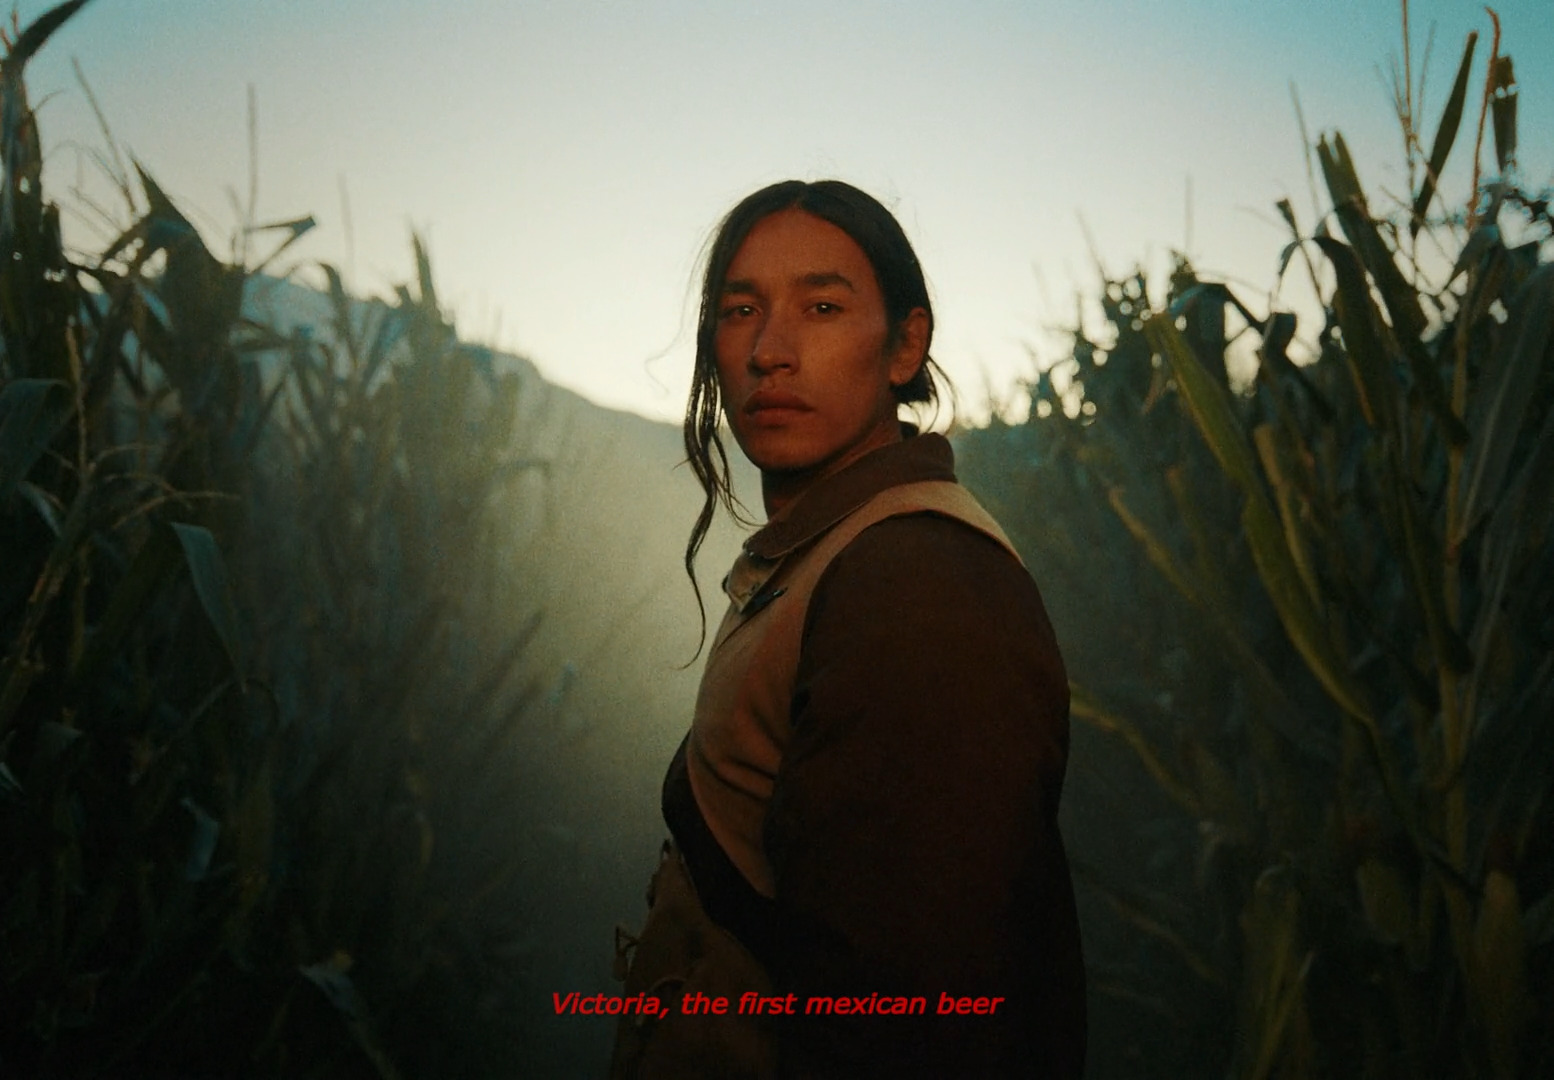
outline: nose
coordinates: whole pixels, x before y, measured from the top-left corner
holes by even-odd
[[[785,369],[792,370],[797,364],[797,352],[791,326],[779,313],[772,313],[764,319],[752,344],[748,364],[751,372],[763,376],[773,371]]]

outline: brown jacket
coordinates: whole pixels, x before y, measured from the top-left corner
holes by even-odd
[[[664,810],[710,917],[728,927],[765,963],[781,993],[794,992],[801,1016],[781,1021],[784,1072],[790,1076],[1078,1076],[1084,1053],[1083,972],[1071,885],[1055,818],[1067,753],[1067,684],[1062,662],[1036,586],[964,490],[943,491],[954,480],[952,451],[941,435],[921,435],[880,449],[813,487],[752,538],[726,585],[734,604],[708,660],[713,673],[724,641],[761,608],[807,599],[792,682],[775,689],[757,673],[733,695],[713,693],[718,711],[747,706],[742,694],[765,700],[767,746],[742,734],[733,754],[692,734],[671,765],[664,787]],[[869,998],[871,994],[926,998],[927,1016],[803,1016],[810,996]],[[878,513],[883,492],[905,507],[921,492],[935,511],[888,517],[863,529],[828,561],[822,552],[855,511]],[[992,1015],[936,1015],[943,995],[1003,1000]],[[805,581],[807,559],[824,567]]]

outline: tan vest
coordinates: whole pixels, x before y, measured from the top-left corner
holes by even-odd
[[[928,511],[962,521],[991,537],[1019,558],[998,524],[962,486],[949,480],[910,482],[885,489],[820,534],[794,550],[769,560],[742,552],[724,585],[732,601],[715,637],[702,678],[687,749],[687,774],[697,803],[715,839],[754,888],[765,897],[774,896],[773,873],[763,850],[762,830],[775,779],[790,733],[790,708],[807,608],[813,589],[827,566],[863,529],[889,517]]]

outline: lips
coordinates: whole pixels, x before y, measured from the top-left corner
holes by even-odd
[[[754,415],[764,411],[777,410],[800,411],[812,411],[812,406],[801,398],[793,394],[772,390],[758,390],[747,399],[743,411],[747,414]]]

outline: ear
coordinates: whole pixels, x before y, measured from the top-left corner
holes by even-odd
[[[926,358],[930,321],[925,309],[918,307],[909,312],[902,324],[897,342],[891,355],[889,377],[892,387],[903,386],[916,375]]]

